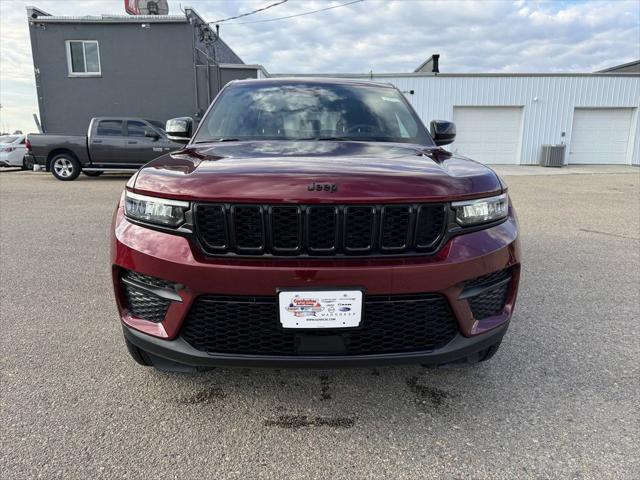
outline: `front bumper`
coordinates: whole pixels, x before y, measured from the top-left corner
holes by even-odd
[[[517,234],[517,223],[513,209],[505,223],[486,229],[454,237],[435,255],[417,257],[331,260],[207,258],[188,238],[156,231],[130,223],[119,207],[114,216],[114,234],[112,244],[113,279],[118,306],[126,338],[141,349],[163,358],[194,366],[227,365],[287,365],[332,366],[341,364],[360,365],[403,363],[446,363],[467,357],[498,342],[506,331],[515,303],[519,280],[520,252]],[[254,355],[204,352],[193,347],[180,336],[183,323],[196,299],[202,295],[255,296],[273,296],[278,288],[336,287],[342,285],[361,286],[368,295],[398,295],[424,293],[437,293],[445,297],[454,315],[458,333],[448,344],[435,350],[361,355]],[[122,268],[179,284],[176,293],[181,301],[171,301],[163,321],[156,323],[135,317],[127,308],[120,277]],[[465,281],[510,268],[511,279],[504,307],[500,313],[480,320],[475,319],[469,304],[462,294]]]
[[[425,351],[360,355],[307,355],[301,356],[218,354],[209,354],[196,349],[180,337],[173,340],[164,340],[147,335],[123,324],[123,333],[127,340],[144,351],[167,360],[194,367],[231,366],[258,367],[294,367],[325,368],[345,366],[359,367],[408,364],[441,365],[463,360],[483,351],[501,341],[507,330],[508,322],[488,332],[474,337],[467,338],[459,334],[443,348],[433,351]]]

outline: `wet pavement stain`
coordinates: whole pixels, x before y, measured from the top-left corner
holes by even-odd
[[[424,403],[428,402],[436,409],[443,407],[453,396],[452,394],[446,391],[433,387],[418,384],[418,377],[414,376],[408,378],[406,382],[409,389],[415,396],[418,403]]]
[[[274,419],[267,419],[264,421],[264,425],[270,427],[276,427],[293,429],[311,427],[321,427],[342,428],[347,429],[353,427],[355,424],[355,419],[348,417],[315,417],[311,418],[305,415],[281,415]]]
[[[178,403],[185,404],[207,404],[214,403],[219,400],[226,398],[225,392],[218,388],[211,388],[199,391],[194,394],[190,396],[183,397],[178,400]]]
[[[375,368],[371,370],[371,375],[374,376],[380,376],[380,371],[377,369]]]
[[[332,396],[330,392],[330,382],[329,377],[325,375],[320,375],[322,376],[319,376],[321,387],[321,400],[323,401],[332,399]]]

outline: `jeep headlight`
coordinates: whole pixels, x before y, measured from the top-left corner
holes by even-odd
[[[185,217],[185,213],[190,207],[189,202],[163,198],[147,196],[125,191],[125,212],[126,216],[134,220],[154,224],[172,227],[177,227],[184,223]]]
[[[455,211],[456,222],[462,226],[468,226],[492,222],[505,218],[508,214],[508,195],[505,193],[499,196],[470,200],[452,202],[451,206]]]

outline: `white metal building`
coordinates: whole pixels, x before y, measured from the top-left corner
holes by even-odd
[[[542,144],[566,144],[565,164],[629,164],[640,165],[640,123],[638,117],[640,106],[640,75],[631,73],[619,74],[598,73],[592,74],[461,74],[407,73],[402,74],[344,75],[322,75],[335,77],[369,79],[393,84],[403,91],[426,125],[433,119],[453,120],[457,127],[457,138],[449,149],[488,164],[538,164]]]

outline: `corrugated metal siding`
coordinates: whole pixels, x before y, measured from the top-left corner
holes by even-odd
[[[538,164],[540,145],[562,143],[561,133],[566,132],[565,143],[570,145],[574,108],[579,107],[623,107],[634,108],[627,162],[640,166],[640,123],[637,118],[640,105],[640,76],[561,76],[557,75],[541,76],[449,76],[445,75],[431,76],[402,75],[394,76],[373,74],[372,80],[393,84],[403,91],[426,125],[433,119],[452,120],[454,106],[523,106],[523,132],[519,164]]]

